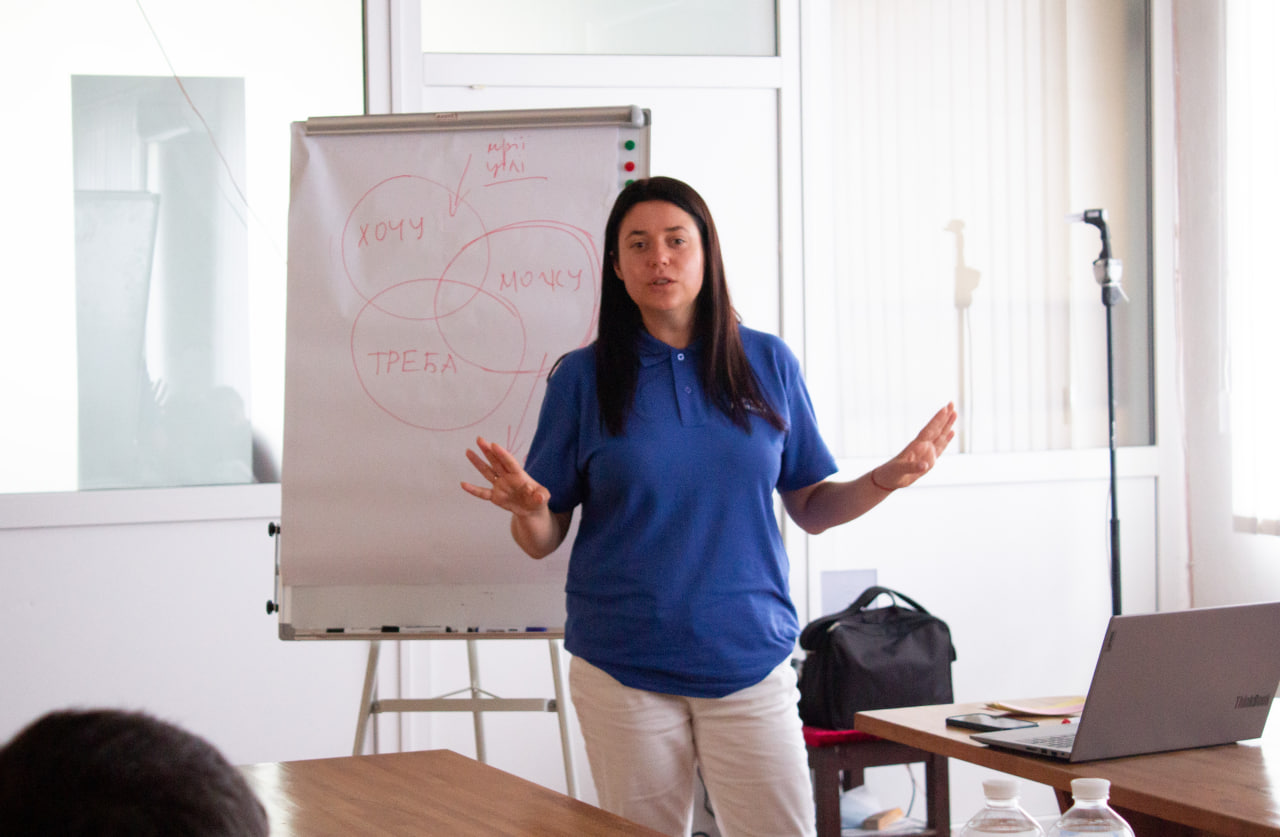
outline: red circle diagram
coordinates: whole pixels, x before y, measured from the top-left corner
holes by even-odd
[[[551,220],[531,219],[486,230],[477,211],[439,184],[421,177],[402,176],[383,181],[364,195],[348,218],[342,241],[344,271],[363,303],[353,320],[350,336],[351,358],[361,388],[378,407],[404,424],[426,430],[454,430],[476,426],[494,414],[508,400],[520,379],[543,375],[562,352],[590,341],[598,306],[598,255],[589,235],[577,227]]]
[[[376,405],[401,422],[425,430],[451,430],[476,425],[494,412],[512,391],[522,369],[526,342],[518,312],[495,295],[443,279],[423,279],[404,282],[369,300],[356,318],[351,331],[351,358],[363,390]],[[483,340],[484,365],[457,355],[445,341],[435,309],[439,306],[453,310],[442,318],[482,318],[498,339]],[[455,304],[464,297],[466,305]]]

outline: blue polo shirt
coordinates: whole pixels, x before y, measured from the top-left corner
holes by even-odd
[[[720,697],[757,683],[792,652],[799,629],[789,590],[788,562],[775,516],[773,493],[809,486],[835,473],[837,464],[818,433],[810,399],[795,356],[780,338],[740,326],[745,351],[765,395],[788,427],[784,433],[754,415],[748,434],[708,401],[698,379],[698,343],[678,350],[646,334],[641,336],[639,376],[633,409],[622,436],[610,437],[602,426],[597,402],[594,345],[569,353],[550,378],[525,470],[551,492],[550,509],[563,513],[581,505],[579,529],[572,548],[566,587],[565,647],[630,687],[684,696]]]

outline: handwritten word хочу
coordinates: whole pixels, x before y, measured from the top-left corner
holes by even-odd
[[[372,231],[374,241],[378,242],[406,240],[405,227],[406,220],[410,228],[409,234],[412,240],[422,240],[424,233],[425,222],[423,217],[419,216],[416,220],[412,218],[403,218],[393,221],[380,221],[375,224],[367,223],[360,225],[360,238],[356,247],[373,246],[368,237]]]

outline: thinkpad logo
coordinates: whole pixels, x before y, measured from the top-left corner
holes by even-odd
[[[1235,709],[1241,709],[1252,708],[1269,705],[1273,699],[1273,695],[1261,694],[1246,696],[1237,696],[1235,704]]]

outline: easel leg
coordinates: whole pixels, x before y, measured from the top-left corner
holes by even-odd
[[[563,687],[561,658],[556,640],[552,639],[549,643],[556,707],[558,717],[564,761],[567,793],[574,798],[578,798],[574,765],[567,711],[567,705]]]
[[[370,644],[359,714],[356,729],[353,751],[353,755],[362,755],[364,747],[365,736],[368,723],[372,713],[372,704],[373,696],[376,686],[376,674],[378,662],[380,643],[373,640]]]
[[[480,688],[478,658],[476,643],[473,639],[466,640],[468,662],[470,678],[470,691],[472,699],[477,699],[483,696],[483,690]],[[484,737],[482,712],[478,710],[472,713],[477,756],[477,760],[487,764]]]

